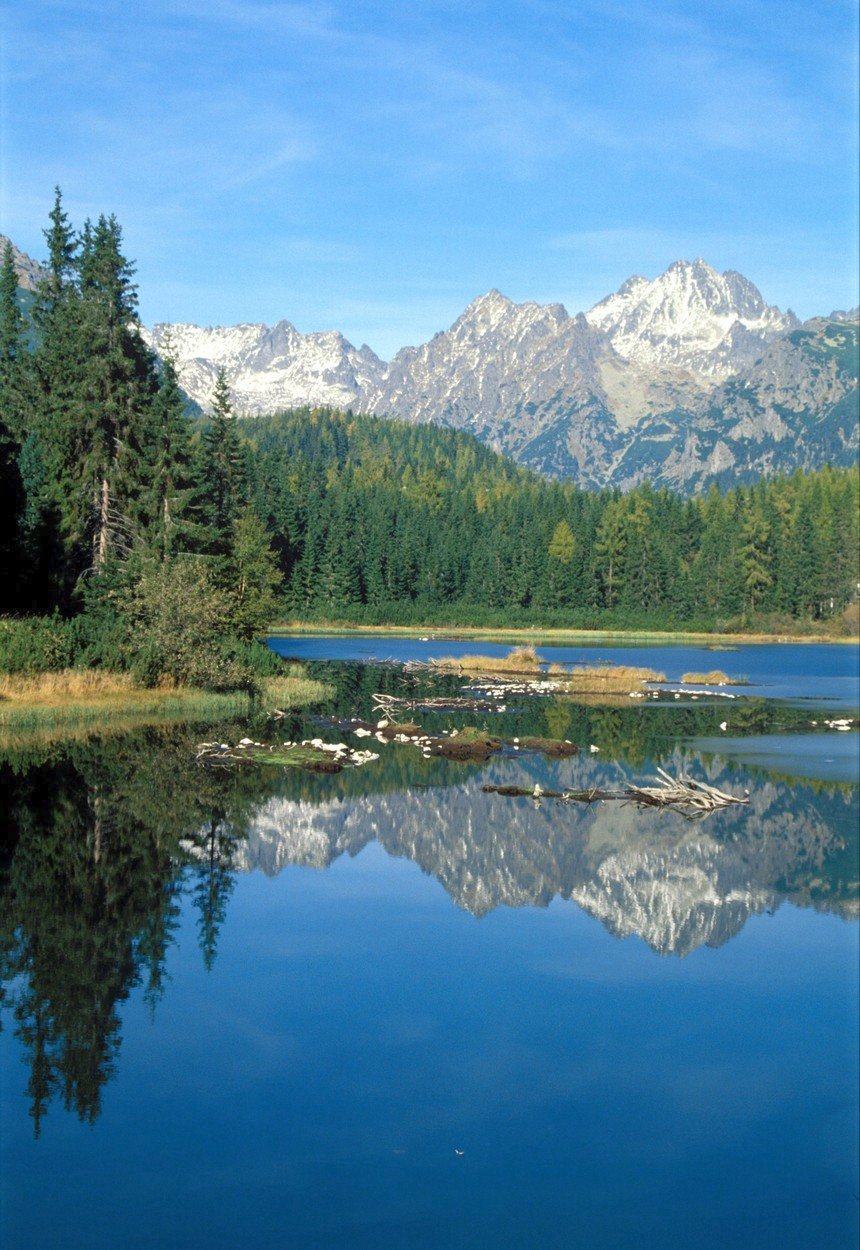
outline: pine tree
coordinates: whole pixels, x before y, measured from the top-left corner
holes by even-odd
[[[597,530],[595,550],[597,566],[603,587],[605,606],[611,609],[615,604],[619,588],[623,584],[624,578],[623,562],[627,544],[627,538],[625,524],[625,505],[623,499],[611,498],[607,505]]]
[[[5,585],[9,594],[18,584],[21,558],[19,525],[21,513],[24,506],[24,491],[18,464],[19,445],[13,431],[20,426],[19,415],[21,406],[20,361],[22,347],[23,321],[18,302],[18,288],[11,246],[7,240],[0,272],[0,585]]]
[[[246,507],[234,525],[231,561],[231,576],[234,602],[233,625],[240,638],[251,639],[274,621],[280,605],[278,593],[283,580],[266,528],[252,508]]]
[[[770,535],[768,527],[758,507],[754,506],[749,512],[741,531],[741,566],[746,600],[750,613],[754,613],[759,602],[772,582],[769,543]]]
[[[36,334],[36,347],[30,364],[31,386],[25,432],[37,441],[45,491],[37,504],[28,499],[27,508],[31,516],[38,507],[42,526],[53,525],[54,533],[43,533],[43,546],[60,552],[51,594],[56,602],[67,607],[74,585],[88,562],[84,549],[89,500],[83,512],[79,507],[78,477],[85,446],[79,434],[84,404],[83,377],[86,346],[80,329],[80,302],[77,278],[78,244],[62,205],[61,193],[57,187],[49,227],[44,233],[49,254],[43,275],[36,286],[32,317]]]
[[[541,603],[551,609],[569,607],[572,601],[572,565],[576,548],[576,541],[572,530],[567,520],[563,518],[556,525],[547,548],[547,556],[541,590]]]
[[[165,561],[181,551],[201,550],[205,545],[205,534],[201,516],[200,490],[192,445],[191,425],[185,409],[185,399],[179,386],[175,364],[168,351],[162,359],[158,388],[149,410],[147,439],[145,448],[146,486],[140,501],[139,522],[147,527],[147,540]]]
[[[210,531],[209,545],[211,553],[226,558],[231,554],[234,526],[248,498],[247,465],[240,438],[236,429],[225,371],[222,367],[217,374],[209,423],[203,435],[201,454],[201,474],[204,497],[204,515]]]
[[[6,421],[11,425],[12,403],[16,381],[16,368],[21,360],[23,348],[24,321],[19,302],[19,291],[11,243],[7,240],[4,248],[2,264],[0,271],[0,412]]]
[[[88,345],[85,381],[86,404],[84,434],[87,446],[81,473],[81,492],[90,492],[93,566],[100,573],[111,556],[126,555],[136,535],[134,514],[141,491],[145,490],[147,474],[146,458],[141,442],[157,386],[153,357],[141,338],[137,316],[137,292],[132,280],[134,268],[121,252],[121,230],[114,216],[100,217],[94,228],[85,230],[80,266],[81,324]]]

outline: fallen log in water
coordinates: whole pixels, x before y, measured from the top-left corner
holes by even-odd
[[[444,697],[434,696],[409,698],[404,696],[377,693],[372,696],[374,701],[372,710],[382,714],[392,721],[397,719],[395,712],[405,710],[411,711],[420,710],[444,712],[448,711],[497,712],[503,710],[497,702],[491,700],[453,696]]]
[[[704,782],[684,776],[674,779],[659,767],[655,786],[629,786],[616,790],[594,788],[582,790],[547,791],[537,785],[532,789],[514,786],[484,785],[483,791],[509,797],[529,797],[535,799],[554,799],[563,802],[626,801],[645,806],[674,809],[691,818],[706,816],[719,809],[734,805],[749,805],[748,791],[741,797],[727,794]]]

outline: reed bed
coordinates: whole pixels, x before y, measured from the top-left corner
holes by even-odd
[[[530,674],[540,673],[544,662],[533,647],[521,647],[513,650],[503,657],[498,657],[479,655],[471,655],[459,657],[444,657],[431,661],[432,667],[462,671],[477,672]]]
[[[443,657],[417,666],[446,670],[453,670],[467,674],[484,673],[500,676],[510,675],[547,678],[558,682],[559,693],[594,694],[629,694],[630,690],[642,691],[648,683],[662,683],[666,681],[665,674],[648,668],[622,665],[608,665],[571,667],[558,663],[547,665],[533,647],[513,649],[506,657],[475,656]]]
[[[13,675],[0,676],[0,726],[16,728],[91,726],[117,721],[138,723],[163,720],[204,720],[246,714],[256,700],[267,710],[294,710],[325,701],[333,692],[331,687],[306,677],[300,668],[293,666],[286,675],[262,678],[259,700],[242,691],[215,692],[168,684],[150,688],[137,685],[129,674],[117,674],[94,670],[68,670],[31,676]]]
[[[662,683],[666,681],[665,674],[649,668],[622,665],[608,666],[581,667],[568,671],[565,677],[568,693],[610,693],[621,694],[643,689],[648,683]]]
[[[681,679],[682,684],[693,684],[707,686],[719,686],[746,685],[749,681],[744,677],[731,677],[722,671],[716,669],[706,673],[689,672],[683,675]]]

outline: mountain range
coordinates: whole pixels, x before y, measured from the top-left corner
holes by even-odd
[[[766,303],[755,285],[736,271],[719,272],[699,259],[674,262],[653,281],[636,274],[588,311],[571,316],[561,304],[515,303],[495,289],[472,301],[452,326],[418,347],[404,347],[387,363],[365,345],[357,348],[336,331],[301,334],[289,321],[208,328],[186,323],[159,323],[144,333],[156,352],[173,354],[185,392],[203,410],[209,406],[218,370],[225,369],[236,413],[243,416],[305,406],[328,406],[447,426],[468,432],[530,468],[591,487],[630,487],[644,480],[688,492],[712,483],[735,484],[771,472],[856,462],[858,446],[858,309],[805,321]],[[39,271],[34,261],[15,250],[20,285],[31,288]]]
[[[481,785],[488,780],[512,782],[510,771],[491,766],[487,772],[454,785],[299,799],[276,795],[265,802],[251,818],[246,837],[237,843],[232,863],[234,870],[275,875],[291,866],[326,869],[342,855],[355,856],[369,843],[376,840],[390,856],[409,859],[437,879],[456,904],[479,918],[498,907],[547,907],[554,898],[569,900],[599,920],[618,938],[636,934],[658,953],[683,956],[703,945],[719,946],[737,934],[751,916],[778,907],[785,899],[855,916],[855,898],[816,897],[809,884],[821,880],[824,862],[844,845],[840,829],[850,824],[857,799],[800,789],[771,779],[762,780],[750,797],[750,808],[728,810],[706,824],[692,824],[680,816],[606,804],[566,808],[561,820],[557,808],[485,794]],[[569,785],[612,787],[618,769],[582,755],[572,762]],[[733,782],[722,761],[712,761],[706,773],[711,784],[730,786]],[[522,760],[513,783],[530,789],[537,777]],[[679,748],[666,766],[681,771],[688,762]]]
[[[684,490],[698,489],[710,481],[738,481],[776,470],[854,462],[857,446],[857,310],[806,321],[766,304],[758,289],[738,272],[719,273],[701,259],[675,262],[654,281],[636,275],[586,313],[571,316],[561,304],[515,303],[494,289],[471,303],[453,325],[421,346],[403,348],[386,364],[367,346],[356,348],[337,332],[302,335],[288,322],[209,328],[180,324],[154,326],[150,339],[157,350],[173,350],[187,393],[205,409],[219,368],[225,368],[237,412],[252,414],[305,405],[339,407],[450,426],[473,434],[531,468],[592,486],[631,486],[646,479]]]

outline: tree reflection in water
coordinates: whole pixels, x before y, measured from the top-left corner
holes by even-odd
[[[440,881],[459,904],[479,912],[501,903],[543,905],[558,893],[592,907],[612,932],[639,931],[623,913],[633,878],[618,881],[617,899],[595,893],[600,868],[585,819],[566,827],[550,812],[480,794],[481,767],[423,758],[414,748],[388,747],[374,766],[323,777],[277,769],[206,770],[193,762],[200,729],[173,728],[2,752],[0,782],[4,799],[0,821],[0,1000],[24,1049],[29,1072],[27,1091],[37,1137],[48,1105],[56,1099],[86,1122],[97,1119],[103,1085],[116,1073],[121,1036],[120,1006],[137,987],[153,1014],[165,990],[167,957],[186,901],[195,911],[203,965],[212,969],[237,870],[262,866],[261,824],[273,810],[287,815],[274,830],[279,864],[311,862],[300,838],[299,819],[312,824],[322,865],[378,836],[389,853],[412,857]],[[742,822],[709,826],[709,846],[721,861],[709,880],[753,885],[763,899],[785,897],[856,916],[856,846],[846,844],[845,831],[856,813],[857,788],[804,784],[800,798],[789,785],[770,781],[761,787],[762,801]],[[601,741],[600,757],[581,756],[569,765],[618,778],[618,764],[631,768],[678,758],[679,739],[712,730],[725,707],[601,708],[534,700],[507,719],[504,733]],[[655,863],[681,864],[679,856],[700,855],[683,820],[677,826],[636,824],[634,838],[612,848],[617,864],[644,849]],[[389,677],[350,670],[345,706],[357,710]],[[769,725],[767,710],[757,704],[744,711],[745,721],[758,732]],[[538,777],[549,766],[537,756],[488,766],[529,768]],[[241,737],[247,726],[232,725],[217,730],[226,741]],[[454,887],[463,879],[473,883],[474,905]],[[485,819],[489,801],[495,801],[500,819]],[[741,911],[722,940],[745,922]],[[299,723],[283,730],[291,738],[303,731]]]

